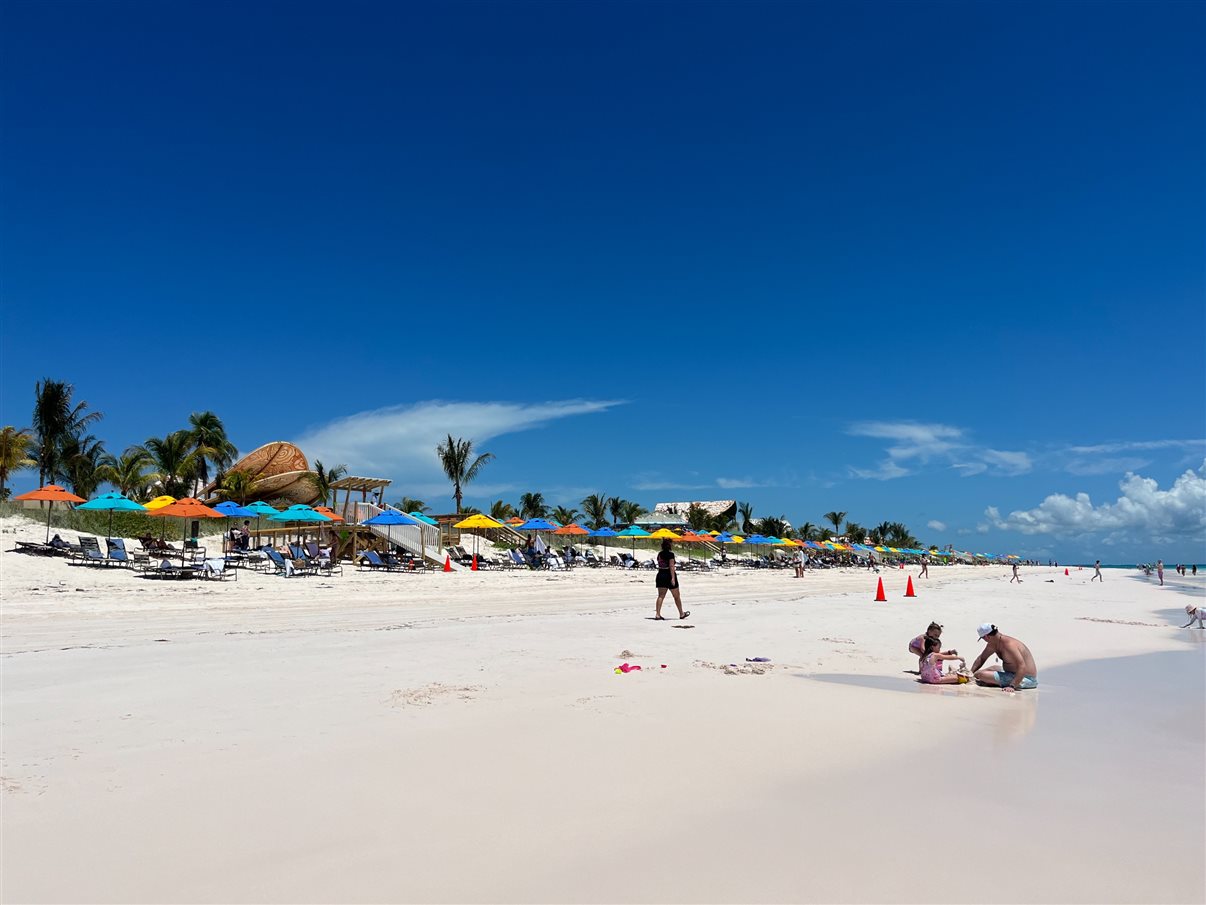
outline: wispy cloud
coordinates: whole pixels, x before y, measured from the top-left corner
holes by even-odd
[[[1114,454],[1123,452],[1138,451],[1147,451],[1172,448],[1196,448],[1206,454],[1206,439],[1161,439],[1157,440],[1116,442],[1083,446],[1068,447],[1066,452],[1077,455]]]
[[[1199,469],[1185,471],[1167,490],[1161,490],[1155,480],[1130,472],[1119,482],[1120,495],[1115,502],[1094,505],[1088,493],[1081,492],[1072,497],[1062,494],[1049,495],[1035,508],[1013,511],[1003,518],[996,506],[986,508],[987,525],[1004,530],[1014,530],[1026,534],[1048,534],[1056,536],[1076,536],[1088,533],[1113,533],[1143,541],[1155,539],[1185,539],[1206,540],[1206,461]]]
[[[942,532],[947,530],[947,526],[944,522],[937,520],[930,520],[926,526],[935,531]]]
[[[854,423],[846,430],[849,435],[877,438],[892,441],[885,451],[887,456],[872,468],[849,467],[850,473],[855,477],[880,480],[889,480],[913,474],[922,467],[934,463],[942,463],[966,476],[988,472],[997,475],[1011,476],[1027,473],[1034,467],[1030,454],[1021,451],[999,450],[976,445],[967,438],[963,429],[951,425],[928,423],[871,421]]]
[[[360,474],[391,477],[405,473],[409,484],[417,487],[437,484],[442,474],[435,449],[447,435],[472,439],[478,451],[485,451],[489,440],[503,435],[534,429],[563,418],[600,413],[619,405],[620,401],[574,399],[533,404],[500,402],[458,402],[428,401],[406,406],[395,406],[356,413],[308,429],[295,442],[312,459],[320,459],[328,464],[345,463]],[[504,484],[494,489],[502,493]]]
[[[744,489],[771,486],[769,483],[756,480],[750,477],[736,478],[730,478],[720,477],[716,479],[716,486],[721,489]]]

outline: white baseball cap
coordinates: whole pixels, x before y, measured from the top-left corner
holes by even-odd
[[[987,636],[998,629],[995,625],[990,623],[982,623],[977,629],[977,634],[980,640],[982,640]]]

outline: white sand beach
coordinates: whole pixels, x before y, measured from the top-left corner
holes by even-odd
[[[148,581],[123,571],[69,566],[64,560],[0,553],[3,598],[3,902],[1202,902],[1206,895],[1201,844],[1206,823],[1206,632],[1180,628],[1186,602],[1202,600],[1206,580],[1173,575],[1164,589],[1132,572],[1110,571],[1102,584],[1090,584],[1091,571],[1023,568],[1024,585],[1008,584],[1008,568],[932,566],[928,580],[911,571],[883,571],[889,603],[873,603],[875,577],[859,569],[809,573],[736,569],[682,576],[688,627],[652,620],[653,573],[579,569],[569,573],[360,574],[284,579],[244,571],[236,583]],[[932,620],[945,624],[944,644],[977,655],[976,624],[994,623],[1026,642],[1038,660],[1041,688],[1014,696],[977,687],[918,685],[906,644]],[[6,551],[14,539],[41,539],[35,525],[6,519]],[[913,574],[918,596],[902,598],[907,574]],[[622,662],[643,667],[617,676]]]

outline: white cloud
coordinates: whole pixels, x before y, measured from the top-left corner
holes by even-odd
[[[295,442],[311,460],[320,459],[329,465],[345,462],[354,474],[391,477],[405,475],[408,486],[421,486],[425,482],[437,482],[442,475],[435,449],[449,435],[473,440],[476,451],[488,451],[488,440],[502,435],[536,428],[565,417],[603,412],[621,403],[607,400],[564,400],[533,404],[494,402],[453,402],[429,401],[356,413],[307,430]]]
[[[1115,474],[1133,471],[1151,464],[1151,460],[1135,457],[1119,457],[1094,460],[1085,458],[1077,458],[1070,461],[1064,466],[1068,473],[1079,476],[1090,476],[1108,474]]]
[[[725,478],[721,477],[716,479],[716,485],[722,489],[743,489],[771,486],[764,482],[757,481],[750,477],[736,478]]]
[[[1168,448],[1196,448],[1200,450],[1206,450],[1206,439],[1163,439],[1147,441],[1129,441],[1083,446],[1068,447],[1067,452],[1077,455],[1111,454],[1130,451],[1163,449]]]
[[[1031,458],[1027,453],[1018,451],[1006,451],[991,449],[984,449],[979,452],[981,459],[990,466],[994,466],[1003,474],[1012,476],[1027,473],[1032,469],[1033,465]]]
[[[962,429],[951,425],[910,422],[893,422],[873,421],[853,423],[846,432],[851,435],[878,438],[894,441],[886,450],[887,457],[872,469],[852,467],[848,470],[855,477],[888,481],[914,473],[918,467],[937,461],[946,463],[966,476],[989,472],[996,475],[1015,476],[1032,470],[1033,463],[1028,453],[980,447],[968,441]]]
[[[997,507],[988,507],[984,513],[994,527],[1029,534],[1045,534],[1072,536],[1088,533],[1122,532],[1136,536],[1139,540],[1185,538],[1206,539],[1206,461],[1199,469],[1186,471],[1166,490],[1161,490],[1155,480],[1130,472],[1118,483],[1122,495],[1114,502],[1095,506],[1087,493],[1078,493],[1074,498],[1063,494],[1051,494],[1036,508],[1014,511],[1002,519]]]
[[[941,532],[946,531],[948,525],[938,520],[931,520],[927,523],[927,527],[935,531]]]

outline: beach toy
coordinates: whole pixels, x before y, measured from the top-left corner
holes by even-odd
[[[907,588],[904,597],[916,597],[912,580],[911,575],[908,577]]]
[[[878,579],[877,590],[875,600],[875,602],[886,602],[887,600],[884,589],[882,577]]]

